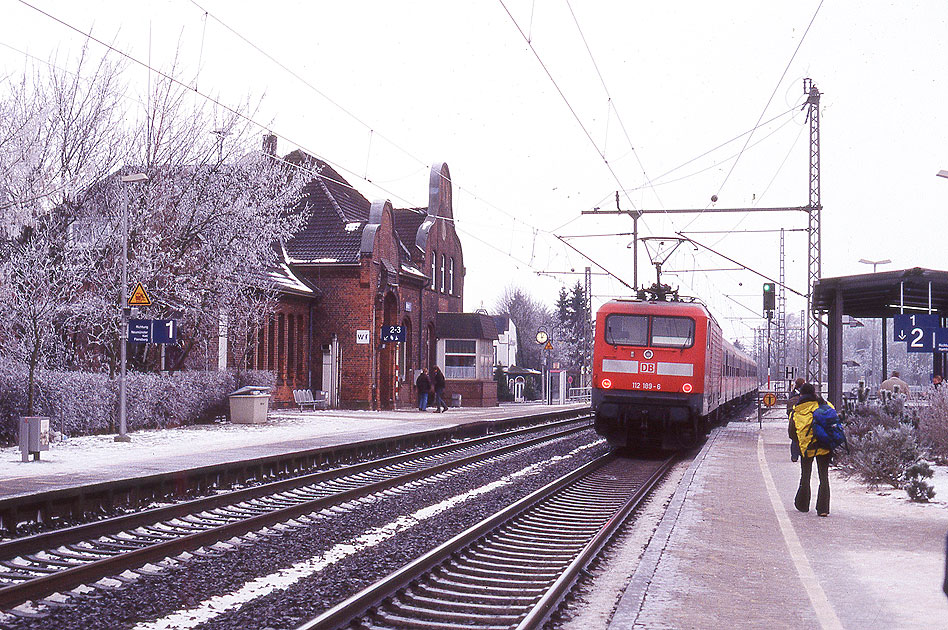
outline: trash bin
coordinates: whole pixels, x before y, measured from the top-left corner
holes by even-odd
[[[248,386],[239,389],[229,395],[231,422],[249,424],[262,423],[266,421],[270,397],[268,387]]]
[[[35,461],[40,459],[40,452],[49,450],[49,418],[37,416],[24,416],[20,417],[19,430],[19,447],[21,451],[22,461],[25,462],[29,460],[29,455],[32,454]]]
[[[451,407],[460,408],[462,401],[462,394],[451,394]]]

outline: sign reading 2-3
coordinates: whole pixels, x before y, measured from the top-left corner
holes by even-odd
[[[406,342],[406,330],[404,326],[382,326],[380,337],[381,342]]]

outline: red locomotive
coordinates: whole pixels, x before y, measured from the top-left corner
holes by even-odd
[[[630,300],[611,300],[597,312],[593,362],[592,405],[596,429],[612,446],[637,450],[660,448],[672,449],[694,445],[726,408],[750,397],[758,388],[756,362],[723,338],[721,329],[706,307],[698,302]]]

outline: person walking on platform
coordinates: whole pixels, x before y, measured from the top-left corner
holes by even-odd
[[[449,408],[444,401],[443,397],[446,385],[444,376],[438,366],[434,366],[432,369],[432,383],[435,395],[435,402],[437,407],[436,412],[443,412]]]
[[[816,504],[816,509],[819,516],[829,516],[830,490],[828,473],[831,454],[829,449],[819,447],[816,443],[813,434],[813,412],[822,404],[829,404],[816,394],[814,384],[804,383],[800,389],[800,397],[793,409],[791,418],[796,429],[797,439],[801,452],[801,478],[794,502],[795,508],[801,512],[808,512],[810,501],[810,480],[813,463],[816,459],[819,481]]]
[[[418,395],[418,407],[419,411],[425,411],[427,406],[429,393],[431,386],[431,382],[428,376],[426,368],[422,368],[421,372],[416,380],[416,388]]]

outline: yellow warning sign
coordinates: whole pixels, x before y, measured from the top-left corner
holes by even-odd
[[[771,407],[775,405],[777,400],[776,395],[772,392],[766,392],[763,397],[763,402],[767,407]]]
[[[131,296],[128,300],[128,306],[151,306],[151,301],[143,285],[139,282],[135,288]]]
[[[551,342],[547,341],[546,345],[544,346],[544,350],[553,350],[553,346]]]

